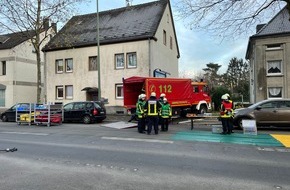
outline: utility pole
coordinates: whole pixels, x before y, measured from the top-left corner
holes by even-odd
[[[99,33],[99,5],[98,0],[96,0],[97,4],[97,61],[98,77],[98,99],[100,102],[101,98],[101,73],[100,69],[101,71],[100,66],[100,43],[99,36],[100,38]]]

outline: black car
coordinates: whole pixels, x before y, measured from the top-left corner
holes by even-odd
[[[34,107],[34,104],[26,103],[20,103],[16,104],[2,113],[1,114],[0,119],[4,122],[12,121],[16,121],[16,109],[18,112],[25,113],[29,113],[30,106]]]
[[[63,106],[64,120],[64,122],[82,122],[86,124],[92,123],[95,122],[102,122],[106,117],[106,110],[103,103],[99,101],[81,101],[79,102],[74,102],[68,103]]]

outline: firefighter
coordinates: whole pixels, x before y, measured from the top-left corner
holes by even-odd
[[[138,132],[141,133],[145,133],[145,129],[146,121],[145,123],[146,118],[144,110],[144,108],[146,101],[145,102],[146,95],[144,94],[140,94],[139,97],[138,101],[136,105],[136,112],[138,119]]]
[[[160,103],[157,99],[156,97],[156,93],[154,92],[152,92],[149,99],[147,100],[145,104],[145,108],[147,115],[147,119],[148,123],[147,126],[148,126],[147,130],[147,134],[150,135],[152,130],[152,126],[154,127],[154,131],[157,136],[158,132],[158,122],[159,112],[161,108],[161,104]]]
[[[222,100],[220,112],[220,116],[223,128],[223,132],[220,134],[231,134],[232,130],[231,125],[231,120],[233,113],[232,104],[231,100],[230,102],[227,95],[223,95],[221,98]]]
[[[163,99],[167,96],[163,93],[161,93],[160,96],[159,100],[160,104],[163,104]]]
[[[230,103],[231,101],[232,104],[232,108],[234,111],[234,106],[235,108],[234,103],[233,101],[228,93],[226,93],[225,95],[224,93],[225,97],[226,95]],[[234,116],[233,114],[230,120],[231,133],[235,133],[233,131],[233,116]]]
[[[163,102],[161,109],[161,119],[162,117],[161,126],[161,131],[168,131],[169,120],[172,115],[172,112],[170,104],[168,103],[166,97],[165,99],[164,97]]]
[[[159,101],[160,104],[163,105],[163,99],[167,96],[163,93],[161,93],[158,101]],[[161,115],[161,114],[160,112],[158,119],[158,124],[162,125],[162,120],[163,122]]]

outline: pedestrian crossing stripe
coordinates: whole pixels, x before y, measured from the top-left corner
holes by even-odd
[[[271,136],[280,142],[286,147],[289,148],[290,146],[290,135],[286,135],[274,134],[270,134]]]

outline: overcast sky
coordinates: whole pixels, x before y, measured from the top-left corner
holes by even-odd
[[[236,57],[245,60],[245,57],[248,40],[248,36],[239,39],[234,41],[228,39],[221,41],[221,39],[215,39],[211,36],[205,31],[201,32],[194,31],[189,29],[184,22],[176,17],[174,11],[176,0],[171,0],[171,4],[173,12],[173,15],[178,42],[181,58],[180,56],[179,63],[179,73],[183,75],[185,74],[185,77],[194,77],[194,75],[199,75],[209,62],[217,63],[222,66],[220,69],[220,74],[225,73],[229,62],[231,58]],[[123,7],[126,5],[126,0],[99,0],[99,11],[108,10]],[[96,0],[91,0],[91,3],[83,3],[80,9],[80,14],[84,14],[96,12]],[[132,3],[134,5],[155,1],[156,0],[133,0]]]

